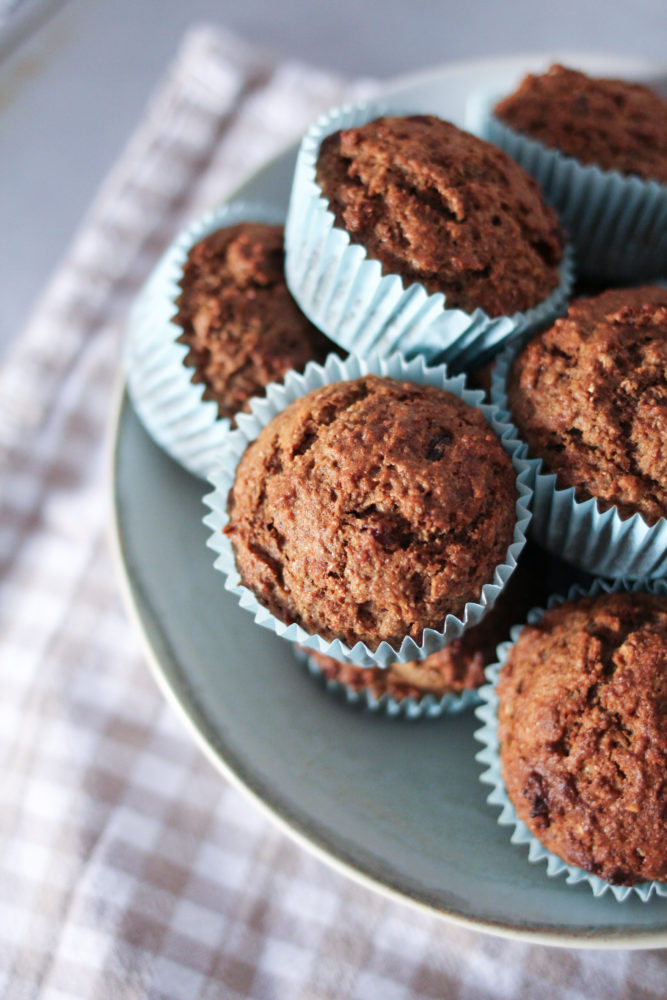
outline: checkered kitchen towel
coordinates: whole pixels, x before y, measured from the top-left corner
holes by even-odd
[[[0,823],[0,991],[5,1000],[95,998],[370,1000],[533,997],[542,993],[577,1000],[664,997],[667,961],[664,952],[562,952],[503,940],[452,926],[360,888],[295,845],[213,769],[194,746],[151,680],[119,599],[107,542],[109,491],[103,442],[127,305],[161,249],[188,216],[220,198],[248,172],[305,127],[319,110],[352,92],[341,81],[298,65],[279,65],[218,31],[192,31],[119,163],[114,167],[10,358],[0,371],[0,748],[2,755]]]

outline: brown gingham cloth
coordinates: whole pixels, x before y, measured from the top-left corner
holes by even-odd
[[[560,997],[570,1000],[647,1000],[666,996],[666,952],[577,952],[527,945],[467,931],[386,899],[351,882],[294,844],[205,761],[155,687],[119,598],[107,537],[110,493],[105,442],[127,306],[161,249],[187,217],[226,194],[244,175],[302,130],[319,110],[353,92],[342,81],[296,64],[275,65],[265,55],[213,29],[192,30],[119,162],[110,173],[72,245],[0,374],[0,744],[2,755],[0,822],[0,993],[5,999],[132,998],[262,1000],[401,1000]]]

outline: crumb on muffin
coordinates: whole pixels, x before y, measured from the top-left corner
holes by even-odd
[[[570,601],[545,613],[539,624],[525,627],[509,654],[498,681],[498,731],[503,780],[520,819],[545,846],[566,861],[617,885],[631,885],[639,881],[667,879],[667,838],[665,834],[667,798],[667,597],[640,593],[618,593]]]
[[[638,512],[650,526],[667,513],[667,289],[649,286],[641,288],[609,290],[593,298],[573,300],[567,314],[530,342],[515,359],[508,380],[508,406],[521,435],[527,441],[532,457],[542,457],[545,472],[556,472],[560,488],[574,487],[578,500],[596,499],[602,511],[614,505],[623,519]]]
[[[541,75],[528,74],[515,93],[500,101],[494,109],[495,116],[518,132],[529,136],[586,164],[595,164],[604,169],[667,183],[667,101],[645,86],[616,79],[592,78],[581,72],[557,64]]]

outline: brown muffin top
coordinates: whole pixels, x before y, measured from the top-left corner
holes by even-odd
[[[569,602],[546,613],[538,625],[524,628],[501,673],[498,686],[500,750],[504,783],[518,814],[538,840],[565,860],[618,885],[667,878],[667,781],[667,597],[621,593]]]
[[[494,109],[495,115],[518,132],[528,135],[586,164],[596,164],[602,168],[667,183],[667,101],[646,87],[616,79],[597,79],[559,65],[553,65],[544,75],[528,75],[515,93],[501,101]]]
[[[237,412],[248,410],[250,397],[264,394],[266,385],[282,378],[292,368],[303,369],[309,360],[322,361],[335,346],[306,319],[292,298],[285,283],[283,259],[283,226],[247,222],[220,229],[206,236],[191,248],[184,267],[177,313],[173,321],[184,330],[178,340],[190,348],[183,364],[196,369],[192,381],[207,386],[202,398],[217,401],[219,416],[233,418]]]
[[[398,700],[408,697],[418,699],[429,693],[437,697],[476,688],[484,684],[484,668],[496,659],[496,646],[508,637],[512,625],[524,619],[527,612],[535,603],[535,575],[539,565],[535,556],[527,558],[524,550],[515,570],[492,608],[479,623],[466,629],[462,635],[449,643],[445,648],[430,655],[423,660],[392,664],[387,669],[358,667],[310,650],[305,650],[308,656],[314,658],[326,678],[337,681],[357,691],[371,689],[377,698],[386,693]]]
[[[362,244],[370,257],[380,261],[385,274],[399,274],[406,283],[421,282],[430,293],[444,292],[447,306],[471,312],[480,307],[493,317],[537,306],[559,284],[558,268],[564,244],[556,216],[542,200],[537,184],[501,150],[431,115],[378,119],[360,127],[337,132],[322,141],[317,166],[317,179],[339,226],[348,231],[353,242]]]
[[[374,649],[383,639],[398,647],[407,634],[419,642],[425,627],[443,630],[446,614],[462,615],[466,602],[479,598],[483,584],[492,581],[495,567],[503,562],[513,538],[517,493],[512,462],[481,413],[440,388],[369,375],[352,381],[329,384],[292,403],[264,428],[242,457],[229,499],[230,522],[227,526],[242,582],[282,621],[299,623],[307,631],[353,644],[361,639]]]
[[[545,471],[557,473],[559,487],[574,487],[579,501],[595,496],[602,511],[615,504],[623,519],[638,511],[650,525],[667,514],[667,359],[667,290],[656,287],[610,290],[594,298],[574,300],[564,318],[530,342],[515,360],[508,381],[508,400],[512,416],[534,457],[543,457]]]

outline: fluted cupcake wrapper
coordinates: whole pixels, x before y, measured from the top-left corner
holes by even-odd
[[[380,261],[369,259],[365,247],[351,242],[348,232],[334,226],[334,218],[316,180],[316,163],[321,141],[336,130],[356,127],[385,114],[405,114],[399,109],[375,102],[345,106],[321,116],[304,137],[298,154],[286,224],[286,277],[289,288],[304,313],[332,340],[351,353],[364,357],[374,354],[384,357],[398,351],[408,358],[421,355],[430,361],[464,364],[482,364],[504,341],[519,337],[546,324],[565,311],[573,283],[573,255],[567,247],[561,264],[559,285],[544,301],[528,311],[493,318],[479,308],[470,314],[456,308],[448,308],[443,293],[429,294],[423,285],[417,282],[406,285],[399,275],[383,275]]]
[[[357,689],[340,681],[326,677],[316,659],[305,651],[295,647],[294,652],[297,660],[305,664],[308,671],[325,689],[329,694],[342,699],[354,707],[395,717],[410,719],[435,718],[444,715],[457,715],[471,707],[478,705],[480,700],[477,690],[467,689],[460,692],[441,695],[425,693],[419,697],[407,696],[399,699],[385,691],[380,697],[369,687]]]
[[[230,426],[229,419],[219,417],[216,402],[203,400],[204,384],[191,382],[195,369],[184,364],[189,348],[176,340],[184,331],[172,321],[177,310],[176,301],[181,291],[179,284],[188,253],[194,244],[216,229],[248,221],[283,224],[285,213],[275,208],[257,203],[233,202],[208,212],[196,220],[175,239],[160,260],[139,294],[130,313],[124,348],[124,363],[128,390],[134,407],[147,432],[168,454],[192,473],[203,479],[213,465],[221,443]]]
[[[637,282],[667,276],[667,185],[633,176],[625,176],[614,170],[604,170],[595,165],[585,165],[538,140],[519,134],[492,114],[492,109],[500,95],[474,94],[466,111],[466,123],[475,133],[499,146],[521,165],[539,184],[546,199],[557,212],[575,247],[577,258],[577,270],[595,277],[616,281]]]
[[[266,397],[251,400],[251,414],[240,414],[237,418],[237,429],[228,433],[220,449],[216,469],[207,477],[215,490],[203,499],[210,511],[203,521],[213,531],[207,543],[218,555],[214,567],[226,575],[226,589],[236,594],[241,605],[254,615],[255,621],[287,640],[359,666],[385,666],[397,661],[421,660],[463,633],[465,628],[478,622],[493,604],[516,566],[518,556],[525,543],[526,531],[530,519],[529,506],[532,492],[526,481],[529,471],[516,455],[518,442],[513,441],[505,424],[497,420],[496,407],[482,403],[483,393],[466,389],[464,375],[450,378],[444,365],[427,367],[421,357],[407,362],[400,354],[384,360],[375,356],[364,359],[353,356],[344,361],[335,355],[330,355],[323,366],[310,362],[303,373],[289,372],[282,384],[274,383],[267,388]],[[496,567],[492,579],[483,586],[478,601],[465,604],[463,618],[448,614],[441,630],[424,629],[421,645],[407,635],[397,650],[384,640],[374,651],[361,641],[351,647],[338,639],[330,641],[319,635],[307,633],[298,623],[286,624],[271,614],[242,583],[236,567],[231,542],[222,531],[228,520],[227,499],[243,452],[269,422],[291,402],[326,384],[359,378],[367,373],[441,387],[480,410],[501,441],[512,460],[517,476],[516,485],[518,494],[514,535],[503,562]]]
[[[601,513],[595,499],[577,501],[574,488],[558,488],[556,475],[542,472],[543,459],[531,457],[528,445],[523,441],[519,453],[530,469],[530,484],[533,492],[530,534],[544,548],[573,565],[594,575],[635,579],[667,576],[667,518],[662,518],[650,527],[639,513],[623,520],[614,506]],[[499,409],[501,417],[510,428],[507,432],[513,439],[520,440],[520,433],[513,423],[509,409],[506,389],[509,370],[518,350],[516,346],[503,351],[498,357],[492,373],[491,400]]]
[[[484,725],[474,733],[474,738],[484,746],[476,755],[475,759],[487,768],[480,774],[480,781],[492,787],[487,799],[488,804],[502,809],[497,821],[500,825],[514,827],[510,840],[514,844],[528,847],[528,860],[533,863],[546,862],[548,877],[565,876],[568,884],[587,883],[596,897],[610,892],[619,903],[631,897],[638,897],[646,903],[653,895],[667,897],[667,882],[649,881],[630,886],[616,886],[576,866],[571,865],[544,847],[517,815],[514,807],[507,794],[501,772],[497,726],[498,699],[496,689],[500,672],[511,649],[518,639],[524,625],[516,625],[511,630],[511,640],[501,643],[497,648],[498,661],[486,668],[487,684],[478,689],[482,703],[474,712]],[[549,609],[572,599],[622,591],[647,591],[654,594],[667,594],[667,581],[647,580],[632,581],[618,580],[612,583],[596,579],[588,591],[575,584],[565,597],[554,595],[547,604]],[[534,608],[527,614],[527,622],[532,625],[538,624],[546,609]]]

